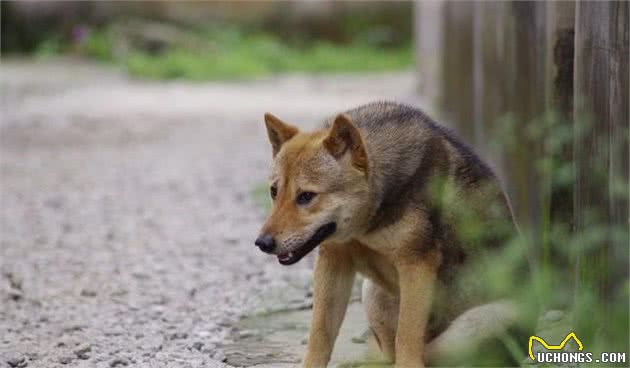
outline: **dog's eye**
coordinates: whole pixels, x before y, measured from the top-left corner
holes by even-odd
[[[307,204],[316,196],[316,193],[312,192],[302,192],[297,196],[296,201],[297,203],[302,205]]]
[[[271,186],[270,189],[270,195],[272,199],[275,199],[277,194],[277,187],[275,186]]]

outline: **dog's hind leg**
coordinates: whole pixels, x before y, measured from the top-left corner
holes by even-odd
[[[389,292],[385,289],[366,278],[363,282],[362,289],[362,300],[367,316],[369,328],[381,351],[387,360],[395,361],[395,344],[399,310],[399,300],[397,296]]]
[[[488,360],[494,353],[495,359],[506,358],[505,354],[509,354],[500,343],[500,339],[508,334],[511,329],[519,324],[519,315],[516,305],[508,301],[499,301],[479,306],[469,309],[453,320],[447,329],[429,343],[427,347],[425,358],[429,365],[457,365],[463,362],[469,364],[476,359],[481,357],[484,361],[477,365],[503,365],[506,360],[493,362]],[[503,357],[498,357],[500,349],[503,348]]]

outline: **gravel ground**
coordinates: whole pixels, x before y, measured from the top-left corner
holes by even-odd
[[[287,269],[278,265],[273,257],[263,256],[252,244],[264,214],[253,202],[252,189],[266,178],[271,155],[261,117],[266,110],[302,126],[314,126],[323,116],[383,97],[414,103],[414,80],[412,72],[385,75],[327,76],[285,76],[251,82],[192,84],[180,82],[159,83],[134,81],[113,70],[73,60],[56,60],[43,62],[2,61],[0,81],[1,93],[0,156],[1,193],[0,236],[0,366],[27,367],[172,367],[225,366],[221,346],[231,335],[240,316],[304,301],[304,287],[310,275],[308,261]]]

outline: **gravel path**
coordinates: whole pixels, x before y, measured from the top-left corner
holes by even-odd
[[[412,73],[368,76],[288,76],[250,82],[200,84],[139,82],[104,67],[68,60],[35,63],[2,62],[1,75],[0,173],[1,177],[0,252],[0,366],[27,367],[173,367],[224,366],[221,345],[229,336],[240,316],[301,302],[310,272],[307,261],[289,269],[279,266],[273,257],[264,256],[251,244],[265,213],[253,203],[252,188],[265,180],[271,156],[262,120],[265,110],[303,126],[312,126],[328,114],[376,99],[385,98],[414,102]]]

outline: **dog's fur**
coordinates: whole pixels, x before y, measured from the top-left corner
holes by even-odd
[[[306,134],[268,113],[264,116],[274,156],[271,184],[276,193],[271,214],[260,232],[275,239],[275,247],[272,251],[284,265],[295,263],[321,242],[314,272],[314,297],[312,323],[304,367],[327,366],[347,306],[356,271],[365,276],[363,298],[372,335],[384,354],[400,367],[416,367],[450,361],[479,350],[482,343],[503,333],[519,319],[514,303],[499,299],[476,281],[469,265],[498,250],[517,233],[508,201],[492,171],[468,148],[419,110],[398,103],[380,102],[362,106],[329,119],[321,129]],[[317,193],[308,203],[296,203],[296,196],[305,191]]]

